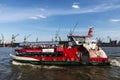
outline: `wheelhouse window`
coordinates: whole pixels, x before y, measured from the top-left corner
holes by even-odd
[[[83,38],[77,37],[79,38],[74,38],[75,41],[85,42],[85,38]]]

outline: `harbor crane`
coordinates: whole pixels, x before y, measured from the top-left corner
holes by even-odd
[[[61,37],[59,36],[60,30],[60,28],[58,28],[58,32],[57,30],[55,36],[55,41],[61,41]]]
[[[1,42],[3,47],[5,47],[5,43],[4,36],[5,35],[1,34],[2,38]]]
[[[36,43],[40,42],[38,40],[38,36],[36,39]]]
[[[70,30],[69,35],[73,35],[74,32],[78,24],[78,22],[76,22],[75,27],[74,25],[73,30]]]
[[[109,40],[110,43],[112,40],[108,35],[107,37]]]
[[[16,35],[12,34],[12,39],[11,44],[12,44],[17,40],[15,40],[18,35],[19,37],[19,34]]]
[[[16,40],[15,40],[18,35],[19,37],[19,34],[16,35],[12,34],[12,37],[11,46],[14,46],[14,44]]]
[[[27,40],[31,35],[30,33],[29,35],[24,37],[24,45],[26,45]]]

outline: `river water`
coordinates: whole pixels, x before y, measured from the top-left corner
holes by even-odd
[[[13,65],[11,61],[12,60],[9,55],[13,50],[12,48],[0,48],[0,80],[120,80],[120,47],[103,47],[104,51],[106,52],[110,59],[111,65],[112,66],[68,66],[64,67],[54,66],[43,66],[27,65]]]

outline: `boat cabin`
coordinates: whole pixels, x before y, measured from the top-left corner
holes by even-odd
[[[76,45],[82,45],[87,42],[87,43],[90,42],[90,37],[88,36],[80,36],[76,35],[78,36],[72,35],[70,36],[68,36],[69,41],[70,43],[69,44],[73,46]]]

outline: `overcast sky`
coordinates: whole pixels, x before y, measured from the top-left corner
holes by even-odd
[[[0,0],[0,34],[3,34],[5,38],[6,42],[10,42],[12,34],[16,35],[19,34],[19,36],[15,38],[17,42],[22,42],[24,37],[29,35],[30,33],[31,35],[28,39],[28,41],[35,41],[38,36],[39,41],[41,41],[46,40],[46,41],[50,40],[55,37],[56,31],[59,31],[59,35],[61,36],[63,40],[65,40],[70,30],[73,30],[76,23],[78,22],[78,25],[77,25],[74,33],[77,34],[87,34],[88,28],[91,26],[95,27],[94,28],[94,39],[97,37],[107,41],[107,36],[110,36],[113,40],[116,39],[120,40],[120,0]],[[0,39],[2,38],[0,35]]]

